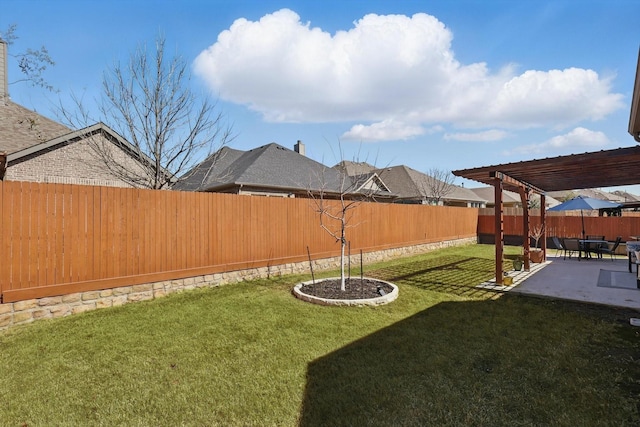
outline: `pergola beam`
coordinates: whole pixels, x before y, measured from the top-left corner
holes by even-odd
[[[519,188],[523,188],[534,192],[538,194],[543,194],[544,191],[531,184],[525,182],[512,177],[505,173],[498,171],[489,172],[491,177],[500,179],[503,183]]]

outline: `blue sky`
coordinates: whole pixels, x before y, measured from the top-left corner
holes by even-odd
[[[168,52],[180,54],[193,69],[192,88],[215,100],[238,134],[231,147],[245,150],[273,142],[292,148],[297,139],[305,142],[308,156],[331,166],[339,161],[338,142],[346,160],[368,161],[379,166],[403,164],[424,172],[434,168],[451,170],[635,145],[627,130],[640,37],[638,0],[545,0],[339,1],[204,1],[124,1],[4,0],[0,31],[16,23],[18,39],[10,49],[11,53],[45,45],[56,64],[44,77],[61,92],[57,95],[19,82],[9,87],[11,100],[55,119],[52,107],[72,91],[90,101],[99,95],[103,71],[118,61],[125,61],[140,43],[152,44],[159,31],[165,35]],[[19,77],[16,64],[9,60],[10,83]]]

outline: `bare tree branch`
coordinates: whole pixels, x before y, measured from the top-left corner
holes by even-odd
[[[177,177],[183,175],[198,163],[231,141],[233,137],[231,127],[225,124],[225,117],[217,109],[217,104],[206,99],[199,99],[190,89],[187,65],[181,57],[166,58],[165,38],[157,36],[154,52],[148,52],[145,46],[140,46],[130,57],[126,66],[118,63],[104,73],[102,85],[103,95],[98,103],[97,110],[101,121],[109,124],[132,145],[133,154],[139,159],[145,159],[145,168],[131,168],[129,164],[117,163],[110,152],[111,148],[93,140],[92,145],[98,157],[115,176],[126,182],[153,189],[169,188]],[[82,128],[90,124],[88,111],[79,97],[73,97],[76,111],[71,111],[63,106],[58,107],[62,116],[71,127]]]
[[[50,91],[55,92],[55,88],[47,82],[43,76],[44,73],[49,66],[55,66],[54,62],[45,46],[37,50],[29,48],[24,52],[12,54],[10,52],[9,55],[17,60],[19,69],[25,77],[9,82],[10,85],[22,82],[27,82],[34,86],[38,86]],[[0,40],[5,41],[10,47],[19,38],[16,34],[17,25],[12,23],[5,32],[0,32]]]
[[[422,188],[421,189],[423,193],[424,201],[431,204],[440,205],[444,198],[453,191],[455,176],[449,171],[431,167],[420,184]]]

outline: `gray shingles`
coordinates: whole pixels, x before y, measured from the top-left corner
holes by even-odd
[[[71,129],[23,107],[9,100],[0,101],[0,151],[4,151],[10,154],[41,143],[71,132]]]
[[[412,200],[419,201],[429,197],[429,176],[404,165],[377,169],[377,173],[386,184],[391,192],[397,195],[399,199]],[[451,201],[476,202],[480,203],[485,201],[468,189],[452,185],[451,191],[446,195],[445,199]]]
[[[225,147],[197,166],[191,171],[181,178],[174,188],[180,190],[203,191],[215,191],[232,186],[249,186],[270,189],[289,189],[293,191],[318,191],[322,189],[331,192],[339,192],[341,187],[341,174],[337,171],[298,153],[275,143],[271,143],[248,151],[240,151]]]

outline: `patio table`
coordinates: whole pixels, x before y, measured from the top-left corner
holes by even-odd
[[[580,246],[579,257],[580,259],[581,255],[581,252],[585,251],[585,259],[590,258],[588,255],[588,246],[592,244],[596,246],[593,247],[597,247],[600,245],[608,245],[609,242],[605,240],[597,239],[579,239]],[[639,244],[640,244],[640,242],[635,242]]]

